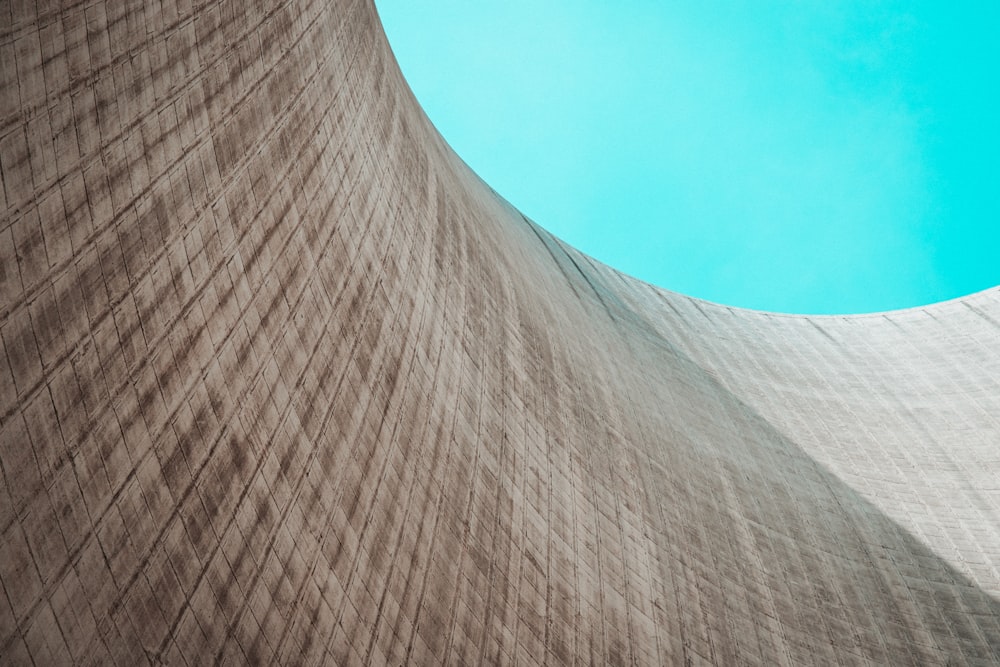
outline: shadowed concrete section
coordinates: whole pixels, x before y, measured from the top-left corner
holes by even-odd
[[[463,165],[430,126],[398,72],[370,0],[105,2],[0,4],[0,169],[4,213],[0,228],[0,664],[412,663],[689,664],[995,664],[1000,658],[1000,290],[925,308],[856,317],[796,317],[738,310],[675,295],[624,276],[563,245],[512,209]]]

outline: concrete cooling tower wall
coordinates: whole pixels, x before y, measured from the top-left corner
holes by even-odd
[[[800,317],[739,310],[673,294],[622,275],[564,245],[505,203],[454,155],[425,118],[397,68],[371,0],[141,1],[0,2],[0,166],[3,219],[0,223],[0,664],[538,664],[983,665],[1000,663],[1000,290],[913,310],[849,317]]]

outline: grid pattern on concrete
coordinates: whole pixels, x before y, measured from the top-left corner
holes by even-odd
[[[401,78],[369,0],[9,3],[0,6],[0,466],[0,664],[404,663],[639,664],[992,664],[1000,661],[1000,296],[997,290],[920,310],[847,318],[789,317],[724,308],[648,287],[569,249],[509,207],[461,163],[430,126]]]

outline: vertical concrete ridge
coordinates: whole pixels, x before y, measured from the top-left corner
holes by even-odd
[[[922,308],[866,316],[806,317],[739,310],[677,295],[630,278],[585,256],[525,219],[463,164],[427,121],[396,66],[371,0],[79,2],[0,5],[0,585],[0,664],[22,664],[998,664],[1000,648],[1000,289]]]

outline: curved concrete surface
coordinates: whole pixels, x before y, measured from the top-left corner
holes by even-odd
[[[991,664],[1000,660],[1000,290],[925,308],[858,317],[797,317],[736,310],[669,293],[621,275],[565,246],[517,213],[464,166],[429,125],[398,71],[370,0],[7,3],[0,6],[0,166],[4,212],[0,233],[0,582],[0,662],[7,664],[411,663],[690,664]]]

